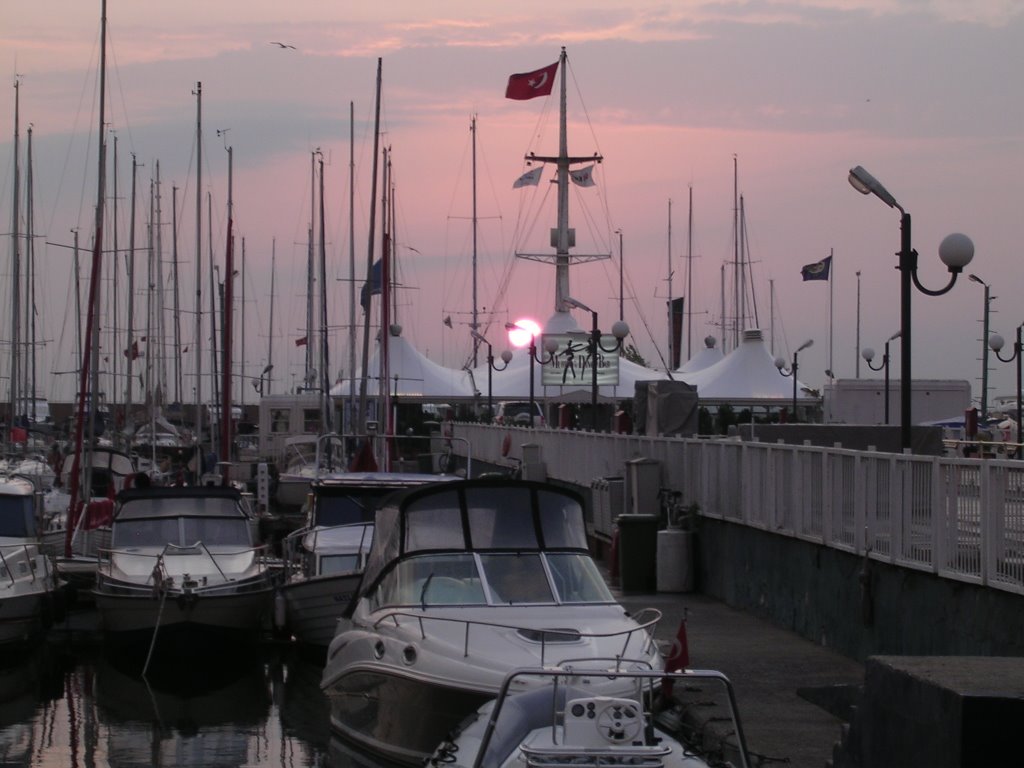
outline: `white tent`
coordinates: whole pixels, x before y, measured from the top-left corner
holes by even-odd
[[[734,405],[775,405],[782,406],[793,399],[793,377],[780,375],[773,358],[765,345],[762,333],[758,328],[744,331],[741,344],[717,363],[705,369],[682,375],[683,380],[697,387],[699,400],[703,403],[726,403]],[[797,385],[797,403],[808,404],[816,402],[819,397],[798,380]]]
[[[407,399],[413,398],[423,401],[445,402],[472,399],[475,393],[468,371],[447,368],[428,359],[403,337],[399,326],[393,326],[389,345],[389,387],[391,394]],[[368,361],[367,397],[378,397],[378,384],[380,376],[380,345]],[[351,384],[348,378],[334,385],[330,393],[335,398],[348,396]],[[360,377],[357,373],[355,380],[355,394],[359,395]]]
[[[694,355],[674,372],[674,375],[681,374],[691,374],[709,367],[719,362],[724,359],[724,355],[720,348],[716,347],[716,339],[709,335],[704,340],[704,347],[698,353]]]

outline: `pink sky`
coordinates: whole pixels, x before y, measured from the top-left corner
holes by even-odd
[[[685,292],[688,186],[694,194],[693,349],[707,333],[721,337],[720,275],[733,255],[733,159],[737,157],[761,327],[774,326],[775,350],[785,356],[810,337],[816,344],[800,354],[801,380],[820,387],[829,364],[829,285],[800,280],[800,268],[835,251],[833,371],[842,378],[855,375],[857,294],[855,272],[861,271],[861,345],[879,348],[898,327],[898,213],[855,192],[846,181],[849,168],[860,163],[880,179],[912,215],[922,283],[935,289],[947,281],[935,252],[944,235],[959,230],[972,236],[978,253],[969,270],[993,285],[992,328],[1010,340],[1022,317],[1013,298],[1024,288],[1017,231],[1024,190],[1024,102],[1014,79],[1024,68],[1024,10],[1012,2],[845,0],[684,3],[422,3],[118,2],[109,3],[108,118],[119,141],[119,198],[129,194],[131,152],[139,159],[139,186],[147,191],[158,160],[163,183],[165,259],[170,260],[170,186],[179,186],[179,254],[189,287],[194,269],[194,83],[203,81],[204,193],[213,193],[215,251],[221,260],[227,190],[225,140],[234,146],[236,233],[247,240],[246,373],[256,376],[267,360],[271,245],[276,237],[275,390],[301,379],[301,361],[293,340],[303,333],[310,152],[319,146],[326,159],[329,279],[348,277],[349,101],[356,103],[356,275],[365,275],[375,58],[383,57],[383,141],[392,147],[402,290],[398,317],[412,343],[438,362],[459,368],[470,351],[470,117],[478,115],[479,305],[497,313],[488,336],[499,350],[505,319],[550,316],[554,298],[552,269],[532,262],[516,263],[505,296],[497,290],[515,249],[543,250],[555,215],[552,193],[540,208],[547,185],[513,191],[526,151],[557,152],[555,99],[504,100],[507,75],[551,64],[566,45],[570,63],[570,153],[603,155],[596,187],[575,193],[572,214],[580,252],[613,250],[617,259],[572,268],[572,293],[598,311],[607,328],[618,314],[618,229],[622,229],[628,287],[626,314],[637,348],[653,364],[666,343],[666,277],[671,259],[674,297]],[[50,243],[70,243],[74,226],[87,247],[92,226],[99,1],[11,2],[0,5],[0,48],[11,83],[21,75],[21,142],[33,124],[37,231]],[[979,391],[982,287],[964,280],[942,298],[914,295],[914,377],[967,379]],[[46,371],[73,368],[68,250],[37,243]],[[14,89],[0,100],[0,214],[10,221]],[[1014,368],[992,359],[990,398],[1013,391]],[[347,283],[332,280],[331,325],[348,323]],[[72,389],[68,376],[47,378],[43,394],[64,400]],[[332,340],[332,370],[348,364],[344,330]],[[127,204],[121,201],[118,230],[122,249],[127,243]],[[9,297],[0,294],[0,331],[9,327]],[[140,201],[139,230],[144,231],[149,201]],[[9,242],[0,247],[7,285]],[[672,249],[668,248],[668,204],[672,199]],[[296,51],[269,45],[273,39],[296,45]],[[181,290],[188,310],[195,289]]]

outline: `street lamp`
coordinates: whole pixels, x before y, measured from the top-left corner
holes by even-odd
[[[598,429],[597,405],[598,385],[598,353],[603,352],[609,354],[618,352],[622,347],[624,338],[629,334],[629,325],[622,320],[616,321],[612,327],[612,333],[616,340],[614,345],[610,348],[604,347],[601,343],[601,332],[598,325],[598,313],[579,301],[571,297],[566,297],[562,300],[569,306],[591,313],[592,317],[592,327],[590,339],[588,346],[591,365],[592,382],[591,401],[591,428],[595,433]]]
[[[911,307],[912,285],[926,295],[939,296],[951,290],[959,275],[974,256],[974,245],[968,236],[959,233],[948,235],[939,245],[939,256],[952,276],[949,283],[940,290],[929,290],[920,283],[917,276],[917,252],[912,248],[911,229],[911,217],[877,179],[860,166],[850,169],[849,182],[855,189],[863,194],[873,194],[889,206],[898,209],[901,215],[901,238],[898,268],[900,272],[901,345],[901,446],[905,451],[911,449],[912,361],[911,328]]]
[[[546,365],[554,361],[558,343],[555,338],[545,338],[544,343],[545,354],[542,358],[537,357],[536,336],[531,330],[515,323],[505,323],[506,331],[530,332],[530,343],[528,352],[530,357],[529,407],[530,411],[529,426],[533,428],[536,412],[535,403],[534,364]]]
[[[486,345],[488,351],[487,355],[488,375],[488,417],[489,421],[493,421],[494,413],[493,409],[492,382],[493,371],[502,371],[507,368],[513,356],[512,352],[506,348],[501,354],[501,358],[504,363],[501,367],[496,366],[494,359],[492,346],[483,335],[472,329],[471,335],[475,340]]]
[[[798,353],[803,350],[813,345],[813,339],[808,339],[794,352],[791,366],[788,372],[785,368],[785,360],[781,356],[775,358],[774,363],[780,374],[784,376],[791,376],[793,380],[793,390],[792,401],[793,421],[797,422],[797,391],[798,383],[797,379],[798,367]]]
[[[253,386],[261,397],[264,395],[264,384],[265,380],[269,380],[268,374],[273,370],[273,364],[268,364],[262,371],[257,381],[253,381]]]
[[[1022,328],[1024,324],[1017,326],[1015,336],[1013,352],[1009,357],[1005,358],[1000,355],[1000,351],[1005,343],[1003,337],[999,334],[992,334],[988,340],[988,345],[995,353],[997,358],[1004,362],[1010,362],[1016,359],[1016,407],[1017,441],[1020,445],[1021,440],[1022,406],[1021,402],[1022,394]],[[1019,444],[1017,450],[1017,458],[1022,458]]]
[[[862,356],[871,370],[876,371],[884,370],[884,412],[885,424],[889,426],[890,416],[890,387],[889,348],[890,342],[900,337],[901,333],[899,330],[886,340],[881,364],[877,368],[871,364],[875,354],[873,349],[869,347],[865,347],[862,351]]]
[[[968,277],[970,281],[975,282],[983,286],[984,290],[983,335],[982,378],[981,411],[982,418],[987,417],[989,357],[989,333],[990,303],[995,297],[990,297],[990,286],[975,274],[971,273]]]

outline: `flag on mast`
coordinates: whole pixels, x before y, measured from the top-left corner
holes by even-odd
[[[557,61],[550,65],[531,72],[514,74],[509,77],[505,96],[510,99],[519,100],[525,100],[540,96],[545,96],[551,93],[558,64]]]
[[[569,171],[569,175],[572,182],[581,187],[590,187],[595,185],[593,177],[593,171],[594,165],[592,164],[585,168]]]
[[[829,280],[832,257],[831,255],[817,262],[803,266],[801,270],[802,279],[805,281],[816,280]]]
[[[513,184],[513,189],[520,188],[526,186],[537,186],[541,178],[543,169],[543,165],[539,165],[534,168],[521,175]]]

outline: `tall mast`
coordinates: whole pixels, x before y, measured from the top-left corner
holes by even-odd
[[[319,164],[320,181],[319,190],[320,195],[319,210],[319,258],[320,292],[320,342],[321,412],[322,428],[325,433],[333,432],[330,403],[330,383],[329,366],[327,297],[325,228],[324,179],[324,165],[322,153],[319,154]]]
[[[129,234],[129,249],[126,255],[128,283],[127,310],[126,386],[125,397],[125,419],[126,425],[130,425],[133,399],[133,369],[138,347],[134,334],[134,295],[135,273],[135,236],[136,214],[136,174],[138,166],[134,152],[132,155],[132,175]]]
[[[162,248],[162,190],[159,160],[155,167],[156,180],[155,193],[156,217],[154,231],[154,268],[156,303],[154,332],[157,340],[156,348],[158,352],[156,372],[158,399],[153,403],[160,406],[164,404],[167,391],[167,355],[166,344],[163,269]]]
[[[733,273],[734,277],[733,294],[733,310],[734,314],[733,331],[733,349],[739,345],[740,303],[740,250],[739,217],[738,172],[738,160],[734,154],[734,217],[733,226],[734,254]]]
[[[172,186],[172,262],[173,304],[174,316],[173,320],[174,402],[180,404],[182,400],[182,372],[181,347],[182,343],[180,317],[181,312],[179,286],[180,282],[179,271],[178,238],[178,215],[177,200],[178,186]]]
[[[33,130],[31,124],[27,130],[26,167],[26,190],[25,213],[26,218],[25,279],[25,322],[24,329],[27,336],[25,347],[24,384],[21,389],[24,412],[27,418],[29,414],[34,414],[34,400],[36,393],[36,336],[35,287],[34,218],[33,155],[32,150]]]
[[[379,139],[380,111],[380,102],[382,82],[382,59],[378,57],[375,108],[374,135],[371,186],[371,201],[369,215],[369,225],[366,280],[368,286],[372,280],[375,227]],[[364,327],[362,357],[362,374],[360,384],[360,394],[358,420],[359,433],[365,433],[368,363],[370,331],[370,301],[364,308]]]
[[[233,306],[234,260],[233,235],[233,148],[228,145],[228,181],[227,228],[225,258],[224,297],[221,326],[222,330],[221,403],[221,435],[220,456],[222,461],[226,463],[231,461],[232,432],[231,401]],[[226,486],[229,481],[228,473],[225,468],[223,482]]]
[[[354,200],[355,188],[354,183],[355,173],[354,150],[354,102],[350,101],[350,148],[349,181],[350,192],[349,197],[349,399],[347,411],[349,419],[347,423],[348,429],[352,429],[355,423],[355,375],[356,345],[355,310],[355,263]]]
[[[389,357],[390,339],[391,264],[391,254],[388,205],[391,179],[390,146],[383,149],[382,207],[381,216],[382,226],[381,253],[380,341],[379,348],[380,372],[378,391],[383,429],[384,434],[391,435],[390,392],[390,361]]]
[[[111,408],[115,413],[120,400],[119,391],[120,387],[118,375],[119,367],[118,318],[118,227],[118,136],[112,131],[113,137],[112,224],[113,256],[111,271],[113,320],[111,324],[111,366],[112,370],[111,387]],[[116,445],[120,446],[121,430],[115,435]]]
[[[667,292],[668,324],[668,356],[670,369],[675,367],[674,351],[675,349],[675,336],[673,323],[672,298],[672,281],[673,277],[672,260],[672,201],[670,197],[668,201],[667,251]]]
[[[310,221],[308,229],[307,268],[306,345],[305,349],[306,357],[304,387],[309,388],[313,386],[314,328],[314,313],[315,297],[314,293],[315,273],[315,261],[314,257],[315,249],[314,230],[316,215],[315,188],[316,174],[316,159],[319,149],[315,149],[311,154],[310,189]]]
[[[10,381],[9,439],[10,444],[14,443],[13,432],[18,411],[19,355],[20,333],[20,220],[19,131],[20,83],[16,76],[14,85],[15,91],[14,160],[13,178],[12,233],[12,323]]]
[[[98,406],[98,396],[95,366],[91,366],[91,359],[94,354],[94,334],[98,331],[96,313],[98,305],[102,262],[102,232],[104,211],[105,165],[106,160],[104,136],[105,116],[106,11],[106,0],[101,1],[101,28],[98,127],[98,168],[95,230],[90,280],[87,322],[80,374],[80,383],[78,397],[78,411],[75,430],[75,446],[71,477],[71,488],[65,554],[71,556],[72,520],[79,514],[78,503],[80,498],[87,499],[91,493],[91,473],[92,451],[86,452],[85,473],[79,473],[83,442],[84,417],[86,405],[86,394],[91,382],[92,387],[90,408],[90,446],[92,441]]]
[[[196,141],[197,150],[196,179],[195,283],[195,334],[194,338],[195,380],[195,397],[194,401],[195,413],[196,466],[195,475],[198,480],[202,473],[202,431],[203,427],[202,368],[202,314],[203,310],[202,295],[202,188],[201,179],[202,157],[202,134],[201,121],[202,111],[201,82],[197,82],[193,92],[196,96],[197,108]]]
[[[476,140],[476,114],[471,119],[472,149],[472,325],[473,352],[472,365],[475,370],[478,364],[478,351],[480,342],[477,334],[479,330],[478,314],[477,251],[478,220],[477,215],[477,185]]]
[[[271,394],[271,389],[273,362],[274,315],[275,291],[276,259],[276,237],[272,241],[272,260],[270,292],[269,332],[268,341],[268,356],[265,371],[267,375],[266,384],[266,394]],[[261,398],[265,392],[260,390]]]
[[[217,307],[218,289],[214,276],[215,271],[219,273],[219,266],[215,265],[214,254],[213,231],[212,225],[207,231],[207,240],[209,263],[208,275],[209,283],[209,311],[211,322],[210,338],[211,344],[210,354],[211,364],[211,391],[210,404],[220,403],[220,389],[218,377],[219,364],[218,359],[217,326]],[[219,433],[214,424],[211,415],[210,433],[212,454],[218,455]],[[207,192],[207,218],[212,223],[212,192]]]
[[[692,357],[692,331],[693,309],[693,293],[692,284],[693,268],[692,264],[693,216],[693,189],[691,184],[688,191],[689,193],[687,241],[687,286],[685,296],[687,320],[687,361]]]

